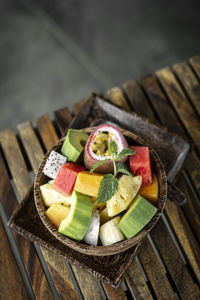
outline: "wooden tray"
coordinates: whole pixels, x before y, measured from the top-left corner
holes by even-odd
[[[78,265],[100,279],[104,280],[115,287],[119,286],[123,276],[131,264],[141,244],[141,243],[120,254],[109,256],[100,257],[81,254],[67,247],[53,237],[43,224],[38,214],[34,203],[33,192],[33,187],[22,202],[9,221],[9,226],[25,237],[51,250],[55,253],[65,258],[72,263]],[[98,96],[93,95],[78,115],[73,120],[70,127],[75,128],[81,128],[98,125],[102,123],[109,122],[131,131],[139,135],[158,152],[167,171],[168,179],[173,180],[177,173],[180,169],[189,150],[189,144],[180,137],[170,133],[151,123],[147,120],[135,114],[129,114],[112,105]]]

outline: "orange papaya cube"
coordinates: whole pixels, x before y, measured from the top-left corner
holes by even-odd
[[[70,207],[64,206],[60,204],[53,204],[47,209],[46,214],[49,219],[57,229],[60,225],[61,221],[65,219],[67,217],[70,210]]]
[[[74,190],[75,190],[80,193],[88,195],[88,196],[97,197],[100,184],[101,180],[102,180],[103,176],[102,174],[91,173],[87,171],[81,171],[83,172],[79,172],[75,183]]]
[[[155,204],[158,200],[159,194],[159,190],[158,181],[157,177],[155,173],[153,173],[152,176],[152,184],[140,188],[139,193],[141,196],[148,200],[153,204]]]

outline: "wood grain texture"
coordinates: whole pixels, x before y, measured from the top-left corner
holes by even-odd
[[[53,145],[57,142],[58,138],[54,127],[51,121],[49,116],[46,114],[37,119],[37,128],[40,136],[44,143],[45,140],[45,149],[48,151],[52,146]]]
[[[141,262],[145,272],[151,284],[158,299],[176,299],[174,292],[164,271],[155,253],[153,248],[148,239],[146,239],[141,247],[140,251],[138,256]]]
[[[0,140],[2,148],[8,164],[9,166],[10,171],[19,194],[22,199],[24,198],[28,190],[31,186],[31,180],[29,176],[27,168],[16,137],[14,132],[12,129],[8,129],[0,132]]]
[[[1,247],[0,256],[1,275],[0,278],[0,288],[1,294],[0,298],[2,297],[5,299],[14,299],[18,300],[29,299],[26,289],[23,283],[21,275],[19,271],[8,240],[7,236],[2,222],[0,218],[0,249]]]
[[[72,268],[78,282],[80,288],[85,299],[90,300],[103,300],[103,296],[100,290],[98,283],[98,281],[94,279],[94,278],[91,274],[87,273],[78,267],[73,265],[72,264]]]
[[[141,270],[136,260],[134,260],[125,277],[126,281],[127,284],[132,295],[134,299],[139,300],[144,300],[148,299],[149,300],[153,300],[153,298],[145,280],[145,279],[142,274]]]
[[[196,114],[195,113],[184,93],[171,70],[167,67],[156,72],[156,74],[161,84],[168,96],[174,108],[179,116],[179,117],[184,125],[188,133],[192,138],[195,144],[199,151],[200,151],[200,124]]]
[[[197,274],[199,269],[198,260],[196,261],[195,262],[195,258],[197,258],[197,254],[199,250],[199,248],[193,235],[192,235],[190,236],[190,232],[192,231],[187,231],[187,228],[189,228],[188,224],[185,218],[182,213],[182,218],[179,217],[179,213],[178,209],[173,211],[173,216],[174,220],[173,224],[175,231],[180,239],[181,242],[184,249],[187,254],[189,259],[192,266],[196,268],[195,269]],[[169,233],[166,231],[168,235],[168,246],[174,248],[174,244],[170,237],[169,238]],[[166,228],[162,220],[158,222],[162,225],[164,231]],[[193,217],[192,215],[191,218],[196,219],[198,218],[197,213],[196,215],[194,211]],[[135,104],[135,109],[137,113],[138,104]],[[166,108],[166,99],[161,98],[164,102]],[[171,207],[170,204],[172,203],[170,203],[165,204],[169,207]],[[188,241],[188,235],[191,239],[192,241],[191,243],[189,239]],[[163,244],[165,240],[160,239]],[[181,231],[184,226],[184,230],[182,233]],[[167,256],[167,252],[164,250],[166,256]],[[170,211],[168,208],[168,213],[170,213]],[[184,186],[182,183],[181,188]],[[190,197],[187,193],[186,196]],[[191,282],[191,278],[189,274],[188,275],[190,278]],[[171,218],[170,214],[168,218]],[[158,226],[159,225],[154,226],[157,228]],[[158,235],[156,238],[158,238],[159,239]],[[186,184],[185,182],[185,186],[187,186]],[[195,228],[199,228],[198,226]],[[156,99],[157,101],[157,96]]]
[[[130,112],[131,110],[131,109],[124,95],[123,94],[122,90],[118,87],[117,86],[112,88],[107,91],[107,94],[110,99],[112,103],[122,108],[126,111]]]
[[[72,116],[68,109],[67,108],[63,108],[61,109],[60,109],[56,111],[55,110],[54,116],[55,114],[55,121],[60,131],[60,132],[64,133],[64,132],[68,127],[70,123],[72,120]]]
[[[195,71],[199,79],[200,79],[200,55],[196,56],[195,56],[189,59],[189,61],[191,65]]]
[[[189,273],[187,268],[182,259],[175,245],[172,241],[172,239],[162,219],[161,218],[151,232],[151,237],[152,237],[167,268],[171,276],[182,299],[197,299],[200,295]]]
[[[44,250],[44,248],[40,248],[44,257],[53,280],[60,297],[62,298],[66,297],[66,299],[71,299],[71,294],[76,299],[79,297],[73,286],[70,275],[68,273],[64,260],[56,257],[54,254],[54,262],[52,259],[53,254],[47,250]],[[20,132],[20,136],[25,147],[27,154],[35,173],[37,172],[38,167],[37,167],[40,163],[44,155],[43,151],[40,145],[36,135],[30,123],[28,121],[27,123],[21,124],[18,128]],[[51,146],[50,143],[52,143],[56,137],[56,133],[54,133],[54,138],[48,140],[48,136],[47,138],[45,134],[45,138],[43,141],[45,147]],[[59,275],[58,271],[61,266],[65,271],[61,272],[63,276]],[[45,128],[45,132],[50,131]],[[49,121],[48,123],[52,125]],[[52,263],[48,263],[52,261]],[[52,126],[49,127],[52,128]],[[52,265],[53,262],[53,267]]]
[[[30,162],[34,172],[36,173],[38,169],[40,163],[43,157],[43,151],[41,146],[35,134],[31,124],[30,122],[26,122],[26,123],[19,124],[17,127],[19,132],[20,137],[23,142],[24,147],[27,153],[33,153],[29,157]]]
[[[72,107],[72,108],[74,115],[76,115],[80,112],[81,108],[85,105],[88,99],[84,99],[80,101],[73,104]]]
[[[123,84],[123,87],[126,94],[131,104],[133,110],[135,110],[135,106],[138,108],[137,111],[138,114],[145,117],[155,121],[155,123],[157,122],[155,116],[155,115],[151,107],[149,107],[149,104],[145,95],[144,94],[144,93],[136,80],[132,80]]]
[[[173,69],[179,80],[183,86],[188,96],[195,108],[199,115],[200,117],[200,83],[187,62],[185,61],[178,63],[173,65]]]
[[[24,263],[25,268],[31,283],[36,299],[40,299],[46,297],[49,299],[53,299],[49,285],[47,281],[38,257],[34,247],[32,243],[20,236],[13,233],[14,237],[17,243],[19,251]],[[11,185],[11,183],[7,172],[6,167],[1,154],[0,155],[0,200],[4,210],[4,212],[8,221],[13,211],[18,205],[16,197]],[[11,143],[11,148],[9,150],[11,155],[16,155],[11,151],[15,151],[15,147]],[[6,153],[7,148],[4,148],[4,152]],[[15,172],[12,173],[16,176],[18,175]],[[15,156],[16,162],[17,160],[17,156]]]
[[[121,286],[117,287],[119,288],[114,288],[112,287],[108,284],[104,282],[102,282],[103,287],[108,298],[108,299],[115,300],[128,300],[128,299],[125,292],[123,290]]]

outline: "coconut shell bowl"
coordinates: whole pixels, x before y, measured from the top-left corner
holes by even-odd
[[[156,152],[148,145],[138,136],[126,130],[120,129],[120,130],[127,140],[128,144],[131,145],[148,146],[150,150],[151,166],[153,172],[157,175],[159,187],[159,198],[157,204],[157,212],[151,220],[138,234],[133,237],[111,245],[107,246],[92,246],[79,242],[73,240],[58,232],[54,226],[49,220],[45,213],[46,209],[40,191],[40,186],[48,182],[49,178],[44,175],[42,171],[50,153],[53,150],[61,153],[61,147],[64,141],[64,137],[54,146],[50,149],[44,157],[39,167],[34,183],[34,194],[35,204],[39,215],[46,228],[50,231],[53,236],[67,246],[79,252],[89,255],[102,256],[106,256],[115,254],[120,253],[128,249],[142,241],[155,225],[161,216],[163,210],[165,205],[167,194],[167,181],[165,171],[162,163]],[[93,131],[94,127],[90,127],[82,130],[89,134]]]

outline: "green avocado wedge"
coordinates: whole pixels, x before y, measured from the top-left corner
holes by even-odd
[[[155,214],[157,210],[152,204],[138,194],[133,201],[133,202],[128,210],[124,215],[120,221],[118,225],[118,227],[126,237],[126,238],[130,238],[134,236],[140,231],[144,228],[145,224],[146,226]]]
[[[78,241],[82,240],[87,231],[90,224],[92,212],[92,203],[89,196],[81,194],[81,193],[74,191],[73,191],[72,195],[72,199],[70,211],[68,215],[61,223],[58,229],[59,232],[77,241]]]
[[[61,149],[62,154],[66,156],[67,157],[69,161],[76,162],[81,154],[88,139],[88,134],[80,130],[74,129],[69,129],[66,137]]]

